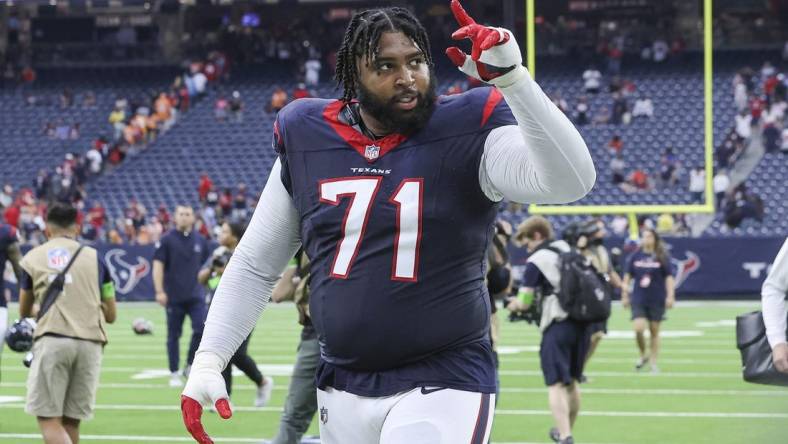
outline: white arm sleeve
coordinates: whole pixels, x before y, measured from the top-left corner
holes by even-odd
[[[777,345],[786,342],[786,311],[785,298],[788,291],[788,237],[782,246],[762,287],[762,310],[768,342],[772,348]]]
[[[486,196],[493,201],[499,201],[503,198],[520,203],[566,203],[578,200],[587,194],[595,184],[596,174],[593,162],[584,140],[571,122],[552,102],[544,93],[536,82],[527,73],[511,86],[499,88],[511,110],[518,124],[493,129],[487,137],[479,173],[480,185]]]
[[[218,360],[202,357],[221,365],[220,372],[254,327],[261,313],[269,301],[273,289],[283,270],[300,246],[299,218],[291,198],[282,184],[280,176],[281,164],[276,160],[249,225],[228,264],[213,298],[207,318],[201,343],[197,354],[213,354]]]

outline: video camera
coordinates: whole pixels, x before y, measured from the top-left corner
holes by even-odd
[[[212,263],[212,268],[222,268],[226,267],[232,255],[232,251],[226,250],[219,255],[213,258]]]
[[[599,233],[599,227],[595,221],[590,221],[585,223],[573,222],[566,226],[560,236],[572,247],[579,247],[578,242],[582,236],[589,240],[591,240],[598,231]]]

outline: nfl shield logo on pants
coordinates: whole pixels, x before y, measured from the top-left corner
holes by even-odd
[[[379,156],[380,151],[380,147],[375,145],[368,145],[365,149],[365,153],[364,155],[367,160],[374,160],[378,158]]]
[[[320,410],[320,420],[324,425],[327,423],[328,419],[328,412],[326,408],[324,407],[323,406]]]

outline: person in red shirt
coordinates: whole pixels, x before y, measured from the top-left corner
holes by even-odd
[[[31,84],[35,81],[37,76],[35,72],[31,66],[26,66],[21,72],[20,78],[24,84]]]
[[[311,97],[311,96],[310,92],[306,89],[306,85],[303,83],[299,83],[295,89],[293,91],[292,96],[294,100]]]
[[[198,190],[199,198],[200,202],[204,202],[208,193],[213,187],[213,183],[205,172],[201,174]]]
[[[17,229],[19,228],[20,209],[18,205],[13,205],[9,207],[4,211],[4,216],[6,223],[7,223]]]
[[[233,201],[232,190],[229,188],[225,188],[222,194],[220,195],[218,203],[223,215],[227,216],[231,213],[232,209]]]
[[[170,213],[169,213],[165,204],[161,203],[158,208],[156,216],[165,231],[170,228],[169,227],[171,219]]]
[[[104,208],[100,203],[96,203],[89,211],[87,217],[88,223],[92,225],[97,231],[101,231],[106,221],[106,212]]]
[[[618,134],[615,134],[612,138],[608,144],[608,148],[611,154],[615,155],[621,153],[623,149],[623,142]]]
[[[771,96],[774,92],[776,88],[779,83],[779,79],[776,75],[772,75],[765,80],[763,88],[764,92],[767,96]]]
[[[752,117],[752,124],[758,122],[764,110],[766,105],[765,101],[761,98],[757,96],[753,95],[750,100],[750,109]]]
[[[637,189],[641,190],[645,190],[649,189],[648,175],[642,170],[638,169],[633,172],[630,177],[630,183]]]

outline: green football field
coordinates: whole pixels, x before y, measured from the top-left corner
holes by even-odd
[[[626,312],[615,306],[609,333],[586,371],[590,381],[582,386],[583,396],[581,412],[574,433],[577,443],[618,444],[712,443],[727,444],[788,442],[788,390],[744,383],[740,376],[740,360],[735,345],[735,315],[758,308],[758,303],[682,303],[669,313],[664,328],[661,374],[635,373],[633,366],[637,355]],[[120,304],[118,321],[110,327],[94,419],[82,425],[84,442],[190,442],[179,413],[179,389],[169,388],[166,367],[164,310],[153,304]],[[276,386],[269,407],[251,408],[255,387],[243,376],[235,377],[234,417],[223,422],[214,414],[207,414],[206,428],[221,443],[257,443],[274,435],[285,396],[299,332],[293,305],[271,306],[264,314],[251,341],[250,352],[266,374],[274,377]],[[509,323],[504,320],[502,327],[501,364],[501,393],[493,429],[494,443],[550,443],[547,433],[552,424],[538,362],[538,329],[525,323]],[[21,364],[22,356],[5,349],[2,358],[2,382],[0,386],[0,443],[40,442],[34,418],[23,413],[26,370]],[[133,319],[142,316],[155,322],[154,336],[134,336],[130,326]],[[188,327],[182,342],[182,355],[187,347]],[[315,420],[309,433],[318,434]],[[15,314],[16,305],[8,309]]]

